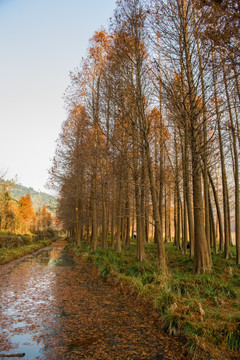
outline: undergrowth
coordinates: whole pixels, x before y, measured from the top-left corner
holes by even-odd
[[[76,253],[83,254],[85,258],[98,266],[100,273],[104,276],[112,275],[120,281],[127,282],[136,292],[140,296],[147,300],[151,300],[152,304],[159,314],[163,330],[174,336],[180,335],[185,337],[191,352],[196,355],[200,350],[208,348],[209,344],[219,349],[236,352],[240,350],[240,307],[239,303],[240,287],[240,270],[233,260],[224,260],[222,254],[213,256],[213,271],[208,274],[192,274],[192,259],[187,255],[182,255],[180,251],[170,243],[166,245],[166,250],[169,271],[168,275],[162,276],[157,266],[156,257],[156,244],[146,244],[146,260],[140,263],[136,259],[136,244],[132,243],[129,248],[123,248],[121,254],[111,249],[100,249],[93,251],[89,245],[83,243],[81,248],[75,247]]]

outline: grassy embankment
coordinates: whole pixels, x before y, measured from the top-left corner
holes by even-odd
[[[23,256],[30,254],[44,247],[49,245],[53,239],[42,239],[36,236],[32,236],[28,234],[20,235],[13,234],[9,233],[4,233],[0,232],[0,265],[8,263]]]
[[[221,253],[213,257],[213,271],[209,274],[192,274],[192,261],[188,255],[184,255],[170,243],[166,245],[166,250],[168,261],[169,274],[164,277],[159,273],[156,263],[156,244],[150,244],[146,245],[146,261],[138,263],[136,259],[136,244],[131,244],[130,248],[124,248],[121,254],[109,249],[107,250],[100,249],[94,252],[85,244],[80,248],[75,248],[76,254],[82,254],[87,260],[96,264],[103,276],[112,276],[120,282],[127,284],[142,298],[152,302],[154,309],[158,312],[162,329],[173,336],[180,336],[184,338],[190,352],[194,355],[204,352],[211,353],[226,353],[233,358],[237,358],[240,348],[240,305],[239,301],[240,291],[240,267],[236,265],[234,260],[224,260]],[[233,254],[236,249],[232,248]]]

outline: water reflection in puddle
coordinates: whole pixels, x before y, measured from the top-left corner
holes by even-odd
[[[4,354],[25,353],[24,360],[29,359],[29,360],[44,359],[44,339],[48,334],[50,323],[55,321],[59,318],[54,310],[55,299],[55,295],[52,290],[58,278],[59,271],[64,271],[64,267],[74,267],[74,262],[72,256],[63,250],[64,246],[53,246],[52,248],[43,250],[35,255],[19,262],[14,266],[10,272],[1,277],[0,282],[0,354]]]
[[[24,360],[30,359],[28,360],[37,359],[41,359],[42,345],[41,343],[38,343],[32,339],[32,336],[27,334],[18,334],[16,335],[12,335],[11,337],[11,341],[13,344],[17,344],[17,349],[16,347],[14,351],[15,352],[11,351],[8,353],[25,353]],[[4,352],[4,354],[7,354],[8,352]]]
[[[59,247],[55,247],[49,250],[45,250],[41,252],[35,257],[38,263],[43,265],[52,266],[67,266],[73,267],[74,265],[73,257],[68,253],[63,251],[63,249]]]

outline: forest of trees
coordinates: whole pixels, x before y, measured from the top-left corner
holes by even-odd
[[[45,204],[40,208],[35,211],[33,205],[31,197],[29,193],[20,197],[19,199],[14,198],[12,194],[12,190],[15,185],[13,181],[0,181],[0,231],[4,232],[24,234],[29,233],[36,233],[40,231],[43,231],[51,227],[53,223],[53,217],[50,211],[47,209]]]
[[[96,32],[90,40],[87,54],[78,68],[71,73],[71,84],[65,94],[68,115],[58,139],[56,152],[50,174],[50,183],[59,193],[58,217],[79,246],[84,238],[95,248],[111,246],[121,253],[121,247],[129,245],[136,232],[137,257],[140,262],[145,258],[145,243],[151,241],[157,243],[157,258],[160,270],[167,273],[167,266],[164,243],[173,240],[175,245],[185,254],[188,250],[193,260],[193,270],[197,273],[211,271],[212,263],[211,256],[221,250],[226,260],[232,256],[231,245],[236,245],[236,262],[240,264],[239,170],[240,128],[239,122],[240,88],[239,79],[240,59],[239,46],[240,6],[239,1],[231,0],[214,1],[204,0],[119,0],[108,30],[102,29]]]

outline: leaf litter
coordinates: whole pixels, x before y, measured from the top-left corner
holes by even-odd
[[[100,277],[98,271],[94,265],[64,250],[65,242],[59,240],[52,247],[25,258],[12,264],[1,266],[0,274],[0,354],[25,353],[24,359],[35,360],[42,359],[53,360],[100,359],[130,359],[137,360],[186,359],[186,354],[181,343],[174,339],[160,332],[156,325],[156,320],[146,304],[139,302],[133,294],[124,293],[120,287],[116,286]]]

